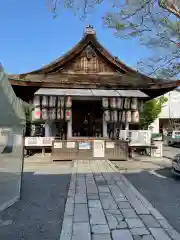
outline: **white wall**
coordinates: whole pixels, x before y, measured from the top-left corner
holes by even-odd
[[[171,91],[165,94],[164,96],[168,98],[168,100],[164,105],[158,119],[157,119],[150,125],[152,133],[158,133],[159,131],[159,119],[167,119],[171,118],[180,119],[180,90],[176,90],[178,89]]]
[[[175,90],[171,91],[165,94],[164,96],[168,98],[168,100],[164,105],[162,109],[162,111],[160,115],[159,114],[159,118],[180,118],[180,90]]]

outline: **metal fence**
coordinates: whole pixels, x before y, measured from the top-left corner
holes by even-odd
[[[84,140],[65,140],[55,139],[52,144],[52,150],[51,157],[53,161],[58,160],[66,160],[85,159],[83,160],[90,159],[94,159],[92,160],[100,159],[121,160],[128,160],[128,143],[127,141],[115,140],[90,140],[92,139]]]

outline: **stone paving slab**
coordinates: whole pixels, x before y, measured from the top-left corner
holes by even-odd
[[[73,163],[72,174],[64,216],[63,226],[60,236],[60,240],[74,240],[78,239],[97,240],[168,240],[180,240],[180,235],[152,205],[133,187],[131,183],[114,168],[113,164],[106,160],[98,160],[94,161],[82,160],[78,160]]]

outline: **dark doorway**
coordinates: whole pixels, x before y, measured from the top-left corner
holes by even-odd
[[[73,100],[72,105],[72,124],[73,136],[87,136],[85,137],[91,136],[95,136],[99,137],[102,136],[102,104],[100,100],[96,101]]]

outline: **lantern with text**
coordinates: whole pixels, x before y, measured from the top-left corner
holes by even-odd
[[[131,105],[131,109],[136,110],[138,107],[138,99],[136,98],[132,98]]]
[[[110,121],[110,112],[109,111],[105,111],[104,114],[104,119],[106,122]]]
[[[117,98],[117,107],[118,109],[122,109],[123,107],[123,98]]]
[[[110,107],[112,108],[116,108],[116,98],[111,98],[110,101]]]
[[[42,96],[42,106],[44,107],[48,107],[48,97],[46,96]]]
[[[65,113],[65,117],[67,121],[71,120],[71,109],[67,109]]]
[[[139,111],[134,111],[132,114],[132,120],[134,123],[138,123],[139,121]]]
[[[37,120],[39,120],[41,117],[41,112],[40,107],[35,107],[34,112],[33,116],[34,114],[34,119]]]
[[[109,104],[108,98],[103,98],[102,101],[102,105],[104,108],[108,108]]]
[[[48,118],[48,113],[47,109],[42,109],[42,118],[43,120],[47,120]]]
[[[67,108],[71,108],[72,104],[72,97],[70,96],[68,96],[66,102],[66,106]]]
[[[34,106],[37,107],[35,106],[40,106],[40,96],[34,96],[33,103]]]

